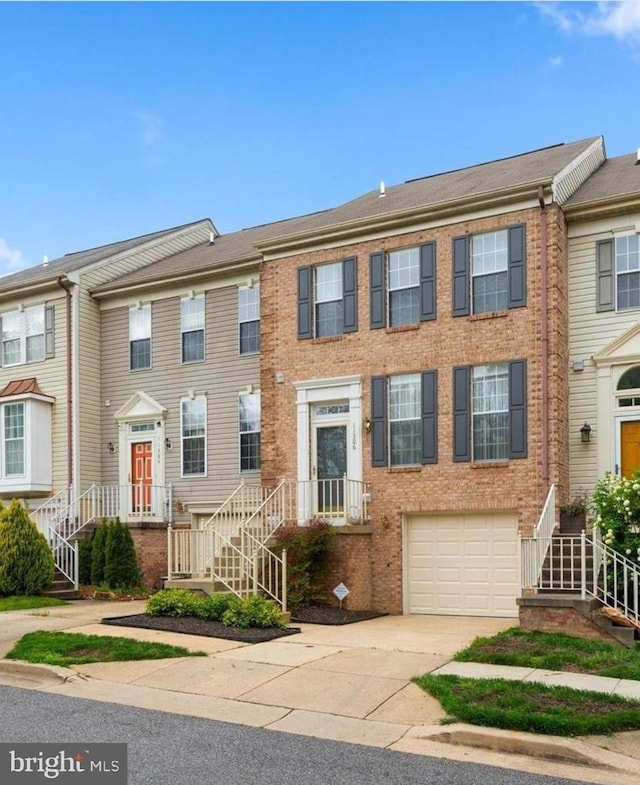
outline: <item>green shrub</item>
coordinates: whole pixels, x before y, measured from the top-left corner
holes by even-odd
[[[222,623],[228,626],[233,626],[243,628],[275,628],[284,629],[287,625],[281,610],[274,602],[258,595],[235,600],[225,612],[222,617]]]
[[[202,599],[190,591],[185,589],[167,589],[162,590],[151,596],[147,602],[146,609],[146,613],[152,616],[167,616],[171,617],[196,616],[196,611]]]
[[[108,528],[105,546],[105,556],[104,581],[110,589],[125,589],[138,586],[140,582],[140,576],[135,549],[132,537],[128,527],[120,522],[120,518],[116,518]]]
[[[85,585],[91,584],[92,557],[93,543],[93,539],[83,539],[78,541],[79,583]]]
[[[90,583],[96,587],[104,583],[104,578],[105,558],[106,554],[105,549],[108,530],[108,524],[104,522],[95,529],[92,543],[92,555],[91,564]]]
[[[335,528],[325,520],[314,519],[306,526],[298,526],[282,527],[275,532],[272,550],[280,555],[283,549],[287,549],[287,592],[288,606],[293,609],[307,606],[322,601],[325,589],[323,576],[328,563],[331,541],[335,533]]]
[[[233,594],[229,592],[220,592],[205,597],[197,598],[199,601],[197,605],[195,615],[200,618],[213,621],[221,621],[225,612],[237,602],[238,598]]]
[[[15,498],[9,507],[0,511],[0,594],[13,595],[37,595],[50,586],[54,578],[55,566],[53,555],[45,537],[37,528],[22,505]]]

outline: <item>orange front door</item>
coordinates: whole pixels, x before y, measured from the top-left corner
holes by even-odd
[[[132,500],[134,512],[151,511],[152,485],[152,442],[144,442],[134,443],[131,445],[132,489],[133,496]]]
[[[629,479],[636,469],[640,468],[640,421],[621,422],[621,475]]]

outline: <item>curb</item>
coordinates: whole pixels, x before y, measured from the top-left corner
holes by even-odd
[[[2,659],[0,662],[0,673],[16,676],[22,676],[45,681],[53,681],[59,683],[69,682],[79,678],[78,674],[72,670],[58,666],[42,664],[36,664],[18,660],[12,660]]]
[[[408,735],[412,738],[458,746],[486,749],[496,752],[519,755],[542,759],[547,761],[629,773],[629,763],[632,759],[624,755],[597,747],[575,738],[567,739],[556,736],[543,736],[521,732],[498,729],[480,728],[472,725],[456,724],[445,730],[440,726],[414,728]]]

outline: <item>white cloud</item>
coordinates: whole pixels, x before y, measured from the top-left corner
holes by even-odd
[[[551,57],[549,60],[549,65],[553,68],[559,68],[563,65],[564,61],[563,57],[561,56],[554,56],[556,57]]]
[[[3,238],[0,238],[0,274],[7,274],[27,267],[29,263],[24,258],[21,251],[10,247]]]
[[[162,131],[163,123],[160,117],[150,112],[139,111],[134,114],[138,127],[138,134],[140,142],[147,148],[152,147],[159,141],[162,135]]]
[[[568,2],[539,2],[535,4],[540,13],[550,19],[562,30],[567,33],[580,33],[588,35],[612,35],[621,40],[629,39],[640,40],[640,0],[611,0],[610,1],[587,4],[580,3],[581,8],[576,8],[576,4]]]

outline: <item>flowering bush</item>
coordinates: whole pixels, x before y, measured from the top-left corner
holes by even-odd
[[[603,542],[630,560],[640,562],[640,469],[629,479],[607,472],[603,480],[598,483],[593,494],[591,505],[594,516],[593,524],[601,530]]]

